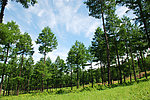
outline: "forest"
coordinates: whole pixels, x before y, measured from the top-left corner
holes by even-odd
[[[75,88],[80,89],[80,87],[86,88],[88,84],[92,88],[94,88],[96,84],[103,86],[111,87],[115,84],[124,84],[130,82],[136,82],[144,78],[149,81],[150,71],[150,0],[87,0],[83,3],[89,11],[89,16],[102,20],[102,27],[98,27],[93,34],[94,35],[91,41],[91,45],[87,47],[80,41],[76,40],[76,41],[72,46],[69,51],[66,60],[61,59],[59,55],[53,63],[51,59],[47,54],[57,49],[58,43],[57,38],[49,26],[44,27],[39,34],[37,39],[36,39],[35,43],[39,45],[38,52],[44,56],[38,61],[34,63],[33,54],[34,54],[33,43],[30,34],[26,32],[22,33],[19,27],[14,20],[3,24],[4,11],[7,4],[9,3],[8,0],[0,0],[0,66],[0,96],[18,95],[20,94],[38,92],[52,92],[58,89],[61,93],[61,89],[65,88],[69,88],[72,92]],[[128,8],[127,14],[131,9],[136,17],[135,19],[131,19],[125,15],[120,19],[115,12],[116,10],[116,6],[124,6]],[[19,3],[26,9],[38,3],[38,0],[11,0],[11,2],[15,2]],[[97,68],[93,68],[93,66],[100,66]],[[89,69],[85,68],[90,65]]]

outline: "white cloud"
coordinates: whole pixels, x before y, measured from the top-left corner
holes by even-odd
[[[33,53],[34,62],[35,62],[39,61],[42,56],[39,52],[38,49],[39,45],[36,44],[35,41],[32,41],[32,42],[34,49],[34,55]]]
[[[77,1],[71,0],[53,0],[52,4],[49,0],[46,0],[42,1],[38,1],[38,4],[34,5],[27,9],[23,9],[24,11],[24,17],[23,19],[21,14],[17,14],[17,18],[21,20],[23,21],[21,22],[27,22],[28,25],[32,25],[32,27],[35,27],[41,30],[46,26],[49,26],[52,30],[57,31],[58,35],[60,38],[64,37],[64,35],[62,35],[67,33],[63,31],[65,30],[69,33],[74,34],[80,35],[78,34],[85,33],[81,35],[85,35],[83,36],[87,37],[87,30],[90,30],[92,33],[92,28],[94,32],[95,29],[90,27],[94,27],[92,23],[97,23],[94,18],[88,17],[85,15],[81,13],[78,13],[78,12],[82,6],[84,9],[83,5],[83,1],[81,0],[75,0]],[[35,15],[37,20],[36,25],[34,21],[35,19]],[[62,30],[58,27],[66,27]]]
[[[47,56],[48,57],[50,57],[54,63],[55,59],[56,61],[57,56],[61,56],[59,57],[64,60],[65,62],[68,55],[69,49],[61,46],[57,46],[59,47],[57,49],[53,51],[48,53]]]
[[[99,22],[97,21],[98,22],[91,23],[91,25],[87,31],[86,33],[86,37],[90,37],[90,39],[92,39],[91,35],[92,37],[94,33],[99,26]]]
[[[131,10],[126,13],[127,10],[129,10],[127,7],[123,6],[118,6],[117,5],[116,10],[117,8],[116,13],[119,17],[120,18],[124,17],[122,16],[124,15],[130,18],[131,19],[135,18],[136,17],[133,13],[133,10]]]
[[[41,18],[44,13],[44,10],[40,10],[38,14],[39,18],[40,16]]]
[[[122,16],[126,14],[124,13],[129,9],[127,7],[123,6],[117,6],[116,9],[117,7],[116,13],[120,18],[124,17]]]
[[[12,2],[13,1],[8,1],[7,6],[6,4],[6,9],[11,10],[9,9],[14,10],[15,10],[15,8]]]

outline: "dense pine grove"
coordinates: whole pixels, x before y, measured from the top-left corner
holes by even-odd
[[[47,57],[47,53],[52,51],[57,48],[58,45],[57,38],[50,28],[49,26],[45,27],[44,28],[39,35],[35,43],[39,45],[39,51],[43,56],[40,61],[34,62],[32,55],[34,54],[32,40],[29,33],[22,34],[18,26],[15,21],[7,22],[5,25],[3,22],[4,10],[9,0],[0,0],[0,5],[1,9],[0,16],[0,80],[1,78],[0,87],[0,95],[19,95],[19,93],[29,93],[32,91],[36,91],[40,90],[42,93],[44,89],[47,89],[47,92],[58,88],[60,89],[64,87],[71,87],[71,91],[75,85],[78,88],[87,84],[92,83],[91,85],[98,83],[102,83],[104,85],[111,85],[116,81],[121,84],[127,80],[128,76],[130,81],[136,81],[143,76],[142,72],[144,72],[144,77],[147,79],[150,68],[150,7],[150,0],[88,0],[84,3],[89,11],[89,16],[96,18],[103,20],[102,21],[103,28],[99,27],[96,29],[90,46],[86,47],[81,41],[77,41],[73,44],[68,53],[68,56],[65,61],[58,56],[54,62],[52,62],[50,57]],[[125,16],[121,18],[115,13],[117,5],[121,6],[125,6],[132,10],[136,16],[135,20]],[[23,7],[27,8],[34,5],[38,1],[34,0],[21,1],[15,0],[23,5]],[[100,67],[93,69],[93,63]],[[89,67],[89,69],[86,68]]]

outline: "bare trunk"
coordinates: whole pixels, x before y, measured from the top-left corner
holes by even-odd
[[[21,79],[21,73],[23,64],[24,52],[22,55],[22,60],[20,68],[19,76]],[[17,97],[19,94],[19,90],[20,80],[18,80],[17,93]]]
[[[4,90],[3,91],[3,96],[5,96],[6,85],[7,81],[7,75],[5,78]]]
[[[8,75],[8,86],[7,84],[8,88],[7,86],[8,90],[8,97],[10,93],[10,80]]]
[[[47,93],[48,91],[49,85],[48,78],[47,81]]]
[[[145,69],[143,58],[141,50],[140,52],[141,59],[142,61],[142,65],[144,69],[146,79],[147,79],[147,75],[146,68]]]
[[[2,74],[2,78],[0,86],[0,97],[1,95],[2,87],[4,78],[4,74]]]
[[[5,96],[5,93],[6,85],[4,85],[3,96]]]
[[[44,87],[43,79],[44,75],[42,75],[42,89],[41,89],[43,93]],[[46,53],[44,51],[44,64],[46,64]]]
[[[84,70],[83,72],[83,89],[84,87]]]
[[[117,65],[117,61],[115,57],[116,66],[117,76],[118,84],[119,82],[119,73]]]
[[[3,96],[5,96],[5,90],[6,92],[6,96],[7,94],[7,89],[6,85],[7,81],[7,74],[5,77],[5,81],[3,93]]]
[[[30,85],[31,83],[29,91],[31,91],[32,90],[33,92],[32,83],[32,77],[31,75],[31,79],[30,83],[31,81]]]
[[[106,82],[106,78],[105,69],[106,71],[105,66],[107,65],[104,65],[103,68],[103,81],[105,86]]]
[[[116,38],[114,38],[115,45],[117,58],[119,69],[119,76],[120,82],[122,85],[122,76],[120,63],[118,51],[117,42],[116,43]]]
[[[44,53],[44,64],[46,64],[46,53]]]
[[[43,92],[44,88],[43,78],[43,74],[42,77],[42,87],[41,91]]]
[[[79,66],[77,64],[77,90],[79,87]]]
[[[92,89],[93,87],[93,73],[92,62],[91,63],[91,70],[92,82]]]
[[[5,68],[3,68],[2,81],[1,79],[0,90],[0,97],[1,95],[2,87],[4,79],[4,76]],[[8,43],[7,51],[6,58],[4,62],[5,66],[6,65],[8,57],[9,51],[9,45]]]
[[[138,64],[139,72],[139,77],[141,80],[141,70],[139,58],[137,57]]]
[[[125,73],[124,74],[124,82],[126,82]]]
[[[111,81],[111,77],[110,64],[110,55],[109,46],[108,39],[105,26],[104,20],[103,9],[101,8],[102,17],[103,27],[105,35],[106,42],[107,46],[107,62],[108,66],[107,64],[108,68],[108,85],[109,85]]]
[[[128,50],[127,41],[125,41],[126,43],[125,42],[127,56],[128,63],[129,69],[130,78],[130,82],[132,82],[132,77],[131,68],[129,62],[129,55]]]
[[[30,90],[29,89],[29,85],[30,81],[28,77],[28,83],[27,90],[28,94]]]
[[[73,90],[72,83],[72,64],[71,67],[71,90]]]
[[[133,72],[134,76],[134,80],[137,81],[136,76],[135,68],[134,64],[134,60],[131,47],[130,46],[130,51],[132,62]]]
[[[102,84],[104,84],[103,72],[103,68],[101,62],[100,64],[101,72]]]
[[[0,23],[4,22],[3,21],[4,11],[7,4],[8,0],[3,0],[0,2],[2,2],[0,15]]]
[[[141,0],[138,0],[138,5],[140,9],[140,15],[142,19],[142,21],[144,25],[145,31],[146,33],[149,46],[150,46],[150,37],[147,26],[146,19],[144,19],[144,15],[141,3]]]

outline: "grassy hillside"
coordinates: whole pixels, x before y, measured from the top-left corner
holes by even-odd
[[[110,88],[106,87],[105,88],[101,87],[101,86],[93,89],[89,87],[86,87],[83,91],[83,89],[79,91],[73,91],[70,93],[65,93],[65,92],[61,94],[53,93],[46,93],[48,92],[41,93],[23,94],[22,94],[18,96],[11,96],[1,97],[0,99],[3,100],[150,100],[150,80],[146,81],[144,81],[136,82],[132,84],[125,84],[128,86],[118,86],[116,87],[114,86]],[[61,90],[64,91],[66,90]],[[99,91],[98,89],[99,87]],[[102,90],[103,89],[105,90]]]

